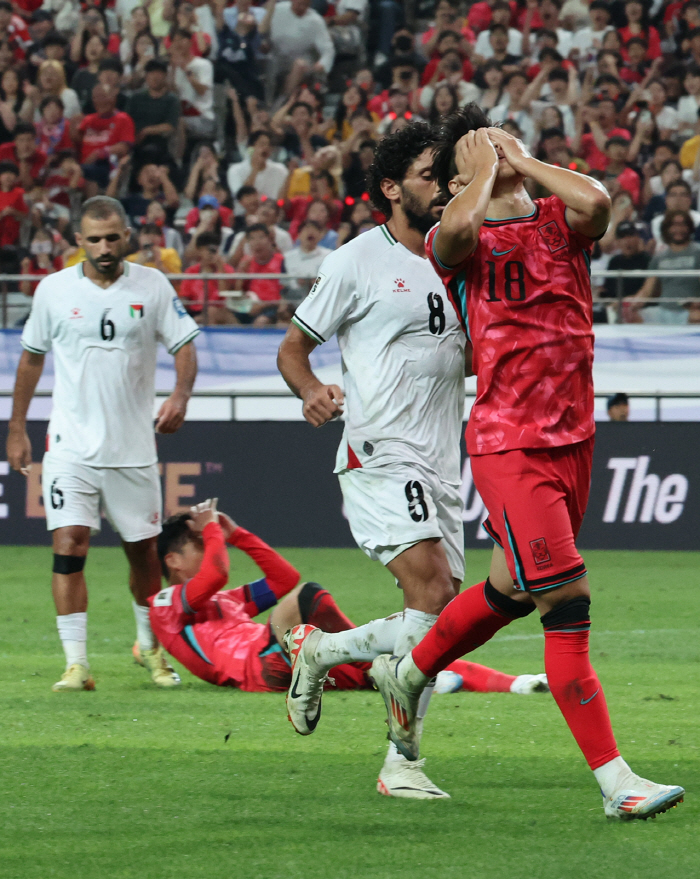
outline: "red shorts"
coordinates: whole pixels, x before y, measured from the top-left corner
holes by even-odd
[[[266,625],[267,639],[263,645],[259,642],[251,643],[246,662],[245,675],[245,682],[239,688],[251,692],[274,692],[287,691],[291,683],[291,667],[289,659],[277,640],[268,621]],[[371,663],[354,663],[335,666],[329,673],[329,680],[324,689],[366,689],[372,686],[367,676]]]
[[[495,542],[504,549],[509,570],[517,589],[532,592],[539,592],[553,589],[585,576],[586,569],[575,543],[587,505],[589,495],[594,438],[589,438],[579,443],[544,449],[523,449],[471,457],[471,465],[474,482],[490,515],[483,525]]]

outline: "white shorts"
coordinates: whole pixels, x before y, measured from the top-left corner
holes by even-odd
[[[136,468],[96,468],[55,458],[49,453],[45,453],[42,466],[42,484],[48,531],[67,526],[88,526],[94,534],[101,530],[100,507],[114,528],[125,542],[132,543],[150,538],[160,534],[162,501],[158,465]]]
[[[346,513],[353,536],[359,546],[370,558],[381,561],[385,565],[411,546],[425,539],[441,538],[453,577],[462,582],[464,575],[464,545],[462,511],[463,506],[458,486],[442,482],[435,472],[419,464],[401,462],[374,468],[361,468],[342,471],[338,475]]]

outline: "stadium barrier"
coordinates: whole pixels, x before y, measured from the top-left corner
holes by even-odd
[[[616,278],[616,297],[600,297],[595,300],[596,304],[607,306],[609,322],[624,323],[629,315],[624,295],[623,281],[627,278],[691,278],[700,279],[700,270],[688,270],[667,271],[651,270],[595,270],[592,275],[596,278]],[[231,283],[241,280],[279,280],[284,284],[293,281],[314,281],[312,276],[278,273],[264,273],[258,274],[237,272],[233,273],[166,273],[166,277],[175,285],[182,280],[203,280],[204,299],[188,301],[188,305],[202,306],[200,320],[203,326],[209,326],[208,311],[210,301],[209,284],[222,279]],[[12,324],[10,313],[12,306],[24,305],[25,311],[28,305],[27,298],[9,289],[8,285],[24,281],[41,281],[46,275],[20,274],[0,274],[0,312],[2,329],[8,329]],[[646,300],[646,306],[696,304],[700,311],[700,296],[689,296],[684,298],[668,297]],[[226,299],[233,311],[236,305],[247,301],[242,291],[221,291],[220,295]]]
[[[342,499],[333,468],[343,424],[331,423],[317,431],[304,422],[232,421],[224,422],[188,422],[174,435],[157,437],[166,516],[187,509],[193,503],[210,496],[220,497],[220,507],[275,546],[346,547],[355,546],[342,510]],[[626,423],[598,424],[590,501],[579,542],[582,549],[697,550],[700,520],[700,423]],[[7,460],[0,460],[0,545],[48,545],[40,476],[42,466],[35,462],[28,478],[10,470]],[[473,549],[491,546],[481,525],[486,511],[473,484],[469,459],[463,449],[462,494],[464,501],[465,544]],[[28,422],[28,430],[37,459],[44,445],[46,422]],[[117,545],[117,538],[106,524],[93,541],[99,545]],[[5,449],[8,422],[0,422],[0,441]]]

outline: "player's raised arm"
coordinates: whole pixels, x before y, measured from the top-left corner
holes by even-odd
[[[533,158],[524,146],[521,141],[501,129],[489,128],[487,133],[493,144],[499,148],[512,168],[525,177],[531,177],[561,199],[567,207],[566,216],[567,222],[571,228],[593,239],[597,238],[605,232],[609,224],[611,209],[611,199],[605,187],[599,182],[591,177],[564,168],[552,166]]]
[[[319,427],[343,413],[344,397],[342,390],[337,385],[325,385],[314,375],[310,362],[310,355],[318,343],[292,323],[288,329],[278,351],[277,366],[285,381],[294,394],[302,400],[304,418],[315,427]]]
[[[31,444],[26,429],[26,422],[27,412],[43,370],[44,362],[44,355],[24,350],[19,361],[13,396],[13,405],[11,418],[8,426],[7,449],[8,462],[13,469],[21,472],[26,475],[30,469],[32,460]]]
[[[471,130],[459,140],[454,149],[454,174],[448,184],[450,193],[453,197],[442,214],[439,229],[434,239],[434,254],[445,267],[456,266],[473,253],[478,242],[479,232],[485,218],[498,170],[498,156],[485,129]]]

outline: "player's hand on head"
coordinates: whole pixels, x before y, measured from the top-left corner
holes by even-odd
[[[189,526],[194,532],[199,533],[210,523],[219,521],[219,515],[217,509],[218,497],[212,499],[208,499],[190,508],[190,515]]]
[[[218,520],[225,538],[227,541],[239,527],[237,523],[233,519],[223,512],[219,511],[218,514]]]
[[[302,394],[304,418],[315,427],[319,427],[331,420],[343,414],[344,396],[343,392],[337,385],[319,385]]]
[[[455,148],[455,161],[460,181],[464,186],[470,183],[479,172],[487,171],[497,166],[498,158],[496,151],[487,134],[487,129],[477,129],[469,132],[458,141]]]
[[[524,163],[532,157],[522,141],[502,129],[496,127],[485,129],[491,142],[498,151],[500,151],[512,168],[517,171],[522,173],[526,173]]]

